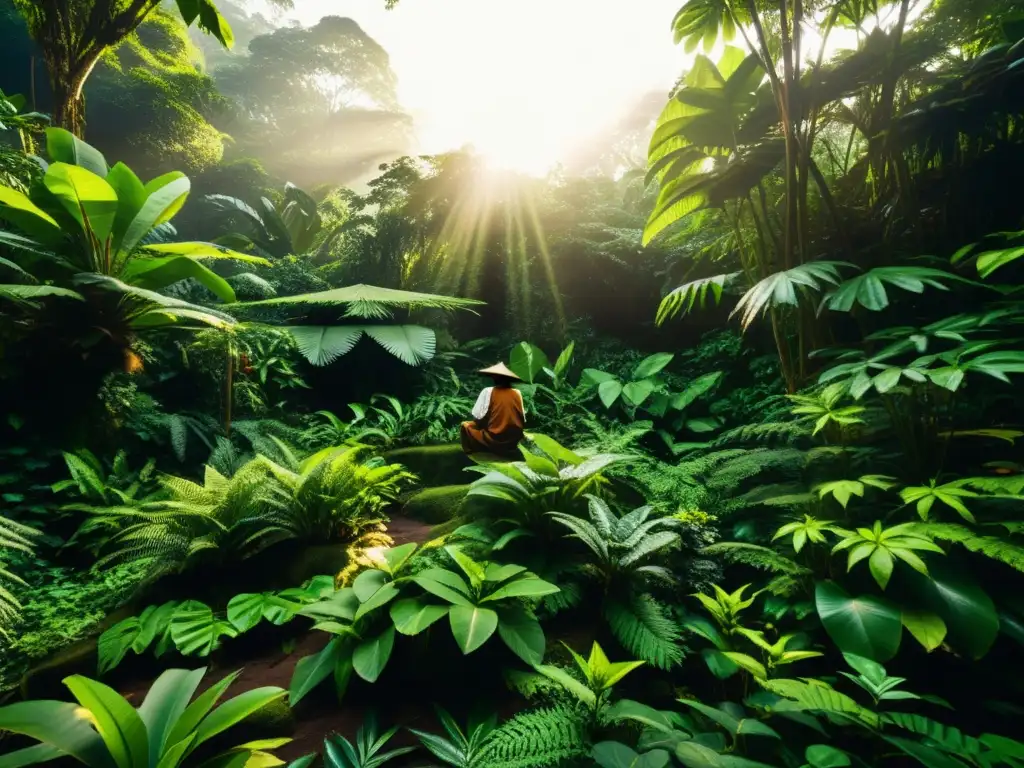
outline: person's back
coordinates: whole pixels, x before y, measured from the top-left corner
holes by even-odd
[[[495,379],[495,386],[483,389],[473,411],[474,421],[462,423],[462,446],[467,453],[486,452],[501,454],[512,454],[523,437],[525,422],[525,409],[521,393],[512,387],[510,378],[496,373],[494,368],[484,370]]]

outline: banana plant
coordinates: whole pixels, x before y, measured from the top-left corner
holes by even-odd
[[[41,763],[60,758],[71,758],[91,768],[172,768],[191,763],[190,756],[201,746],[272,702],[286,695],[286,691],[276,687],[262,687],[245,692],[217,707],[218,702],[240,673],[233,673],[214,684],[193,700],[207,669],[171,669],[162,673],[155,681],[138,709],[108,686],[80,675],[73,675],[63,680],[78,703],[45,700],[18,702],[0,708],[0,729],[36,739],[40,744],[0,755],[0,768],[13,768]],[[272,765],[276,759],[268,751],[287,743],[291,739],[274,739],[240,744],[212,760],[257,760]]]
[[[179,172],[168,173],[145,184],[122,162],[109,169],[101,153],[62,129],[52,127],[46,131],[49,155],[54,160],[29,195],[12,188],[0,186],[0,217],[10,227],[0,230],[0,242],[19,258],[11,264],[23,282],[2,286],[2,295],[31,301],[49,296],[80,300],[111,293],[125,305],[118,314],[133,329],[149,329],[179,322],[196,322],[219,327],[232,324],[234,320],[223,312],[163,296],[158,291],[187,277],[196,280],[225,304],[235,301],[235,293],[226,280],[206,266],[205,262],[228,260],[264,264],[265,260],[203,242],[147,243],[146,237],[173,218],[185,203],[190,189],[189,179]]]
[[[322,224],[316,201],[297,186],[289,182],[285,186],[281,203],[277,205],[262,195],[256,208],[239,198],[219,194],[207,195],[203,200],[214,213],[218,223],[230,229],[229,233],[220,237],[217,241],[227,246],[271,258],[305,254],[312,246]]]

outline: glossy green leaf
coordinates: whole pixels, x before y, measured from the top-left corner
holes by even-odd
[[[508,648],[531,667],[542,663],[546,644],[544,632],[539,621],[520,605],[511,605],[499,609],[498,635]]]
[[[302,658],[296,665],[289,686],[289,703],[293,707],[299,703],[308,693],[334,673],[335,667],[346,653],[344,643],[337,637],[331,639],[325,647],[319,653]]]
[[[43,183],[70,215],[77,221],[84,231],[91,232],[102,245],[112,231],[118,205],[116,193],[104,178],[80,167],[61,163],[53,163],[43,176]]]
[[[380,634],[363,641],[356,646],[352,654],[352,665],[355,672],[366,681],[371,683],[376,682],[389,660],[394,645],[395,633],[395,626],[389,626]]]
[[[444,605],[429,604],[415,598],[408,598],[396,602],[390,606],[390,615],[396,629],[399,633],[407,635],[417,635],[449,613],[450,606]]]
[[[826,631],[842,652],[852,653],[880,662],[890,660],[898,650],[902,631],[901,614],[899,608],[884,598],[868,595],[852,598],[835,582],[818,582],[815,593],[817,611]]]
[[[903,624],[911,634],[927,651],[931,652],[940,646],[946,637],[947,631],[946,624],[939,615],[926,611],[916,611],[904,609],[901,616]]]
[[[47,151],[53,163],[63,163],[80,167],[100,177],[105,177],[108,173],[108,165],[101,152],[65,129],[56,127],[46,128],[46,139]]]
[[[114,690],[103,684],[80,675],[72,675],[63,681],[81,705],[91,713],[94,724],[118,768],[134,768],[148,763],[149,747],[146,726],[136,709]]]
[[[42,700],[17,702],[0,707],[0,730],[29,737],[42,742],[42,747],[37,746],[0,755],[0,768],[16,768],[44,761],[24,754],[32,750],[37,754],[42,752],[47,761],[65,754],[73,757],[91,768],[115,768],[116,764],[102,739],[86,718],[81,716],[81,708],[73,703]]]
[[[454,605],[449,612],[449,619],[452,632],[457,644],[464,654],[469,654],[485,643],[495,631],[498,625],[498,616],[495,611],[487,608],[471,605]]]

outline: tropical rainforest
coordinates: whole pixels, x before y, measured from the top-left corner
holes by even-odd
[[[1023,766],[1024,643],[1024,438],[1024,290],[1024,3],[1020,0],[686,0],[661,26],[688,64],[617,131],[588,147],[588,162],[539,174],[495,169],[470,148],[420,155],[388,51],[352,17],[281,23],[287,0],[0,0],[0,703],[0,768],[81,762],[90,768],[383,767],[818,768]],[[464,454],[458,433],[485,381],[476,371],[501,359],[520,377],[527,427],[517,455]],[[632,2],[590,2],[586,14],[631,15]],[[424,0],[378,1],[395,18]]]

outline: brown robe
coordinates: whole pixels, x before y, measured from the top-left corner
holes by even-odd
[[[494,386],[491,392],[488,411],[485,417],[478,421],[467,421],[462,423],[461,434],[462,449],[467,453],[485,452],[503,455],[514,454],[517,446],[523,436],[525,417],[521,393],[511,387]]]

